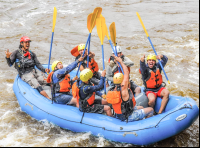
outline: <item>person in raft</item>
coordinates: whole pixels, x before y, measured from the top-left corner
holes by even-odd
[[[159,63],[156,63],[156,59],[160,59],[163,67],[165,66],[168,60],[168,58],[164,55],[158,55],[158,56],[151,54],[150,53],[147,57],[147,64],[145,64],[145,55],[141,57],[140,64],[140,72],[142,75],[142,79],[145,87],[145,91],[147,96],[149,100],[148,105],[153,108],[154,108],[156,99],[157,97],[161,97],[162,99],[161,106],[159,110],[158,114],[161,114],[165,108],[167,103],[168,103],[169,97],[169,91],[162,85],[163,81],[161,73],[162,69]]]
[[[116,73],[113,78],[113,81],[114,85],[108,92],[106,96],[107,102],[111,104],[112,104],[115,114],[116,112],[115,117],[123,121],[131,122],[143,119],[144,117],[148,118],[152,116],[153,116],[154,110],[152,107],[149,107],[145,108],[141,106],[136,106],[136,101],[133,94],[131,90],[128,86],[129,82],[129,71],[127,67],[123,62],[121,58],[119,57],[114,56],[115,60],[119,62],[121,65],[123,69],[124,73],[124,75],[121,73]]]
[[[85,69],[81,71],[80,76],[80,80],[73,84],[72,89],[72,93],[74,98],[77,98],[77,102],[79,107],[79,110],[82,112],[93,113],[97,113],[102,114],[100,113],[106,112],[107,115],[112,117],[111,109],[108,105],[107,101],[105,100],[105,96],[107,95],[103,95],[100,91],[104,86],[104,78],[106,74],[106,71],[104,70],[101,75],[100,81],[98,85],[94,85],[91,81],[91,79],[93,76],[93,72],[89,69]],[[100,96],[102,98],[96,98],[96,95]]]
[[[19,49],[14,51],[15,52],[9,52],[9,50],[8,48],[6,52],[5,50],[6,58],[7,62],[10,67],[15,63],[15,66],[14,66],[17,70],[19,75],[23,81],[27,82],[31,87],[37,89],[41,95],[51,100],[50,98],[44,90],[43,87],[44,86],[48,83],[46,81],[47,77],[48,76],[44,73],[46,72],[50,72],[50,70],[46,68],[46,69],[41,65],[37,58],[36,54],[29,50],[31,41],[29,37],[25,36],[23,36],[20,40],[20,42]],[[35,67],[35,66],[38,68],[37,70]]]
[[[72,79],[71,81],[70,76],[70,74],[69,73],[77,67],[78,63],[84,59],[85,58],[80,57],[80,58],[66,67],[63,67],[63,65],[61,61],[54,61],[52,64],[52,72],[48,75],[47,79],[47,83],[50,83],[52,88],[52,93],[53,101],[58,104],[76,105],[77,107],[77,102],[75,97],[74,99],[70,91],[72,87],[73,82],[79,78],[77,76]]]
[[[113,76],[117,73],[119,73],[118,69],[118,65],[114,59],[114,52],[112,52],[112,56],[110,56],[108,63],[109,61],[109,65],[107,67],[107,71],[106,76],[107,80],[111,81],[111,84],[109,85],[113,85]],[[122,51],[120,46],[116,46],[118,57],[122,57],[121,58],[123,62],[127,67],[129,71],[130,74],[130,66],[131,68],[134,64],[129,58],[123,55]],[[129,86],[132,91],[135,95],[136,96],[141,93],[141,89],[138,85],[133,82],[135,81],[130,80]]]
[[[101,73],[97,71],[99,71],[99,69],[98,65],[94,58],[95,56],[96,55],[92,52],[90,52],[89,55],[89,65],[88,65],[90,70],[92,71],[93,75],[93,77],[91,79],[92,83],[95,83],[93,84],[98,85],[101,77]],[[85,45],[86,44],[81,44],[78,46],[78,50],[79,54],[76,58],[75,60],[76,60],[82,56],[84,51]],[[81,66],[80,67],[80,71],[85,70],[83,69],[87,68],[87,57],[85,57],[84,61],[83,61]],[[87,53],[87,49],[86,47],[85,54],[86,56],[88,52]]]

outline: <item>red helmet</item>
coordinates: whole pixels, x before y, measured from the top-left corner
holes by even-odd
[[[23,36],[20,40],[20,42],[24,42],[29,41],[31,42],[30,38],[26,36]]]

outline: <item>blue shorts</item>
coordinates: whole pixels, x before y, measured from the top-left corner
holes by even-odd
[[[142,120],[146,115],[143,109],[137,109],[137,107],[134,107],[134,109],[133,113],[129,116],[128,121],[128,122],[139,121],[137,120]],[[116,114],[116,118],[117,118],[123,121],[127,121],[126,120],[122,114]]]
[[[55,96],[56,96],[55,99],[55,103],[60,104],[66,104],[70,103],[71,99],[72,101],[73,96],[70,94],[66,94],[56,93]]]
[[[135,108],[134,106],[134,110],[132,114],[132,115],[129,116],[128,121],[128,122],[139,121],[137,120],[142,120],[146,115],[143,109],[137,109],[137,105]]]

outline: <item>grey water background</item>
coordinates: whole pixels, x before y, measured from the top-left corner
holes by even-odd
[[[70,53],[71,49],[81,43],[85,43],[89,33],[87,29],[87,16],[97,7],[102,7],[102,14],[106,20],[107,28],[113,21],[116,24],[117,42],[122,48],[124,55],[128,56],[135,64],[131,71],[131,79],[135,81],[138,85],[142,86],[142,81],[139,72],[139,61],[141,56],[153,53],[151,46],[137,17],[136,12],[139,12],[145,26],[158,54],[165,54],[169,59],[165,69],[171,84],[166,86],[172,95],[174,95],[193,98],[199,105],[199,0],[115,0],[111,1],[105,0],[59,0],[55,1],[47,0],[0,0],[0,62],[0,139],[0,146],[5,147],[10,146],[14,147],[21,146],[33,147],[40,146],[101,146],[108,147],[112,146],[116,147],[121,146],[134,147],[134,145],[108,141],[102,137],[95,137],[88,133],[76,133],[61,128],[45,121],[41,122],[32,118],[21,110],[12,88],[14,80],[18,72],[13,68],[8,67],[5,58],[5,50],[8,49],[12,52],[18,48],[20,38],[24,35],[29,36],[32,40],[30,49],[37,54],[39,61],[44,64],[48,63],[52,29],[53,8],[57,7],[57,14],[51,62],[55,60],[62,60],[65,66],[74,61],[74,58]],[[199,118],[193,125],[184,131],[177,135],[151,145],[155,147],[184,147],[188,146],[195,147],[199,147]],[[95,27],[92,32],[91,47],[91,51],[95,52],[97,61],[101,70],[103,66],[102,63],[101,44]],[[105,38],[104,42],[105,58],[105,64],[108,65],[108,59],[112,51],[107,39]]]

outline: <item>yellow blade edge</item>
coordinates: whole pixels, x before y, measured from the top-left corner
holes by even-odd
[[[114,46],[116,46],[116,35],[115,22],[111,23],[111,24],[109,28],[112,42],[113,42]]]
[[[149,37],[148,33],[146,29],[140,16],[138,12],[136,12],[137,15],[139,19],[144,30],[147,36],[148,37]]]
[[[91,22],[92,14],[94,13],[90,13],[87,18],[87,27],[89,32],[90,32],[91,26]]]
[[[52,32],[54,32],[54,30],[56,23],[57,10],[55,6],[54,8],[53,19],[53,23]]]
[[[168,79],[168,84],[170,84],[170,81]]]
[[[103,45],[103,41],[105,36],[105,32],[104,34],[105,31],[103,31],[103,26],[105,21],[104,18],[100,17],[96,19],[97,32],[101,42],[101,45]]]
[[[98,7],[94,9],[91,19],[91,27],[89,32],[91,33],[93,29],[94,28],[96,23],[96,19],[101,15],[102,9],[101,7]]]

